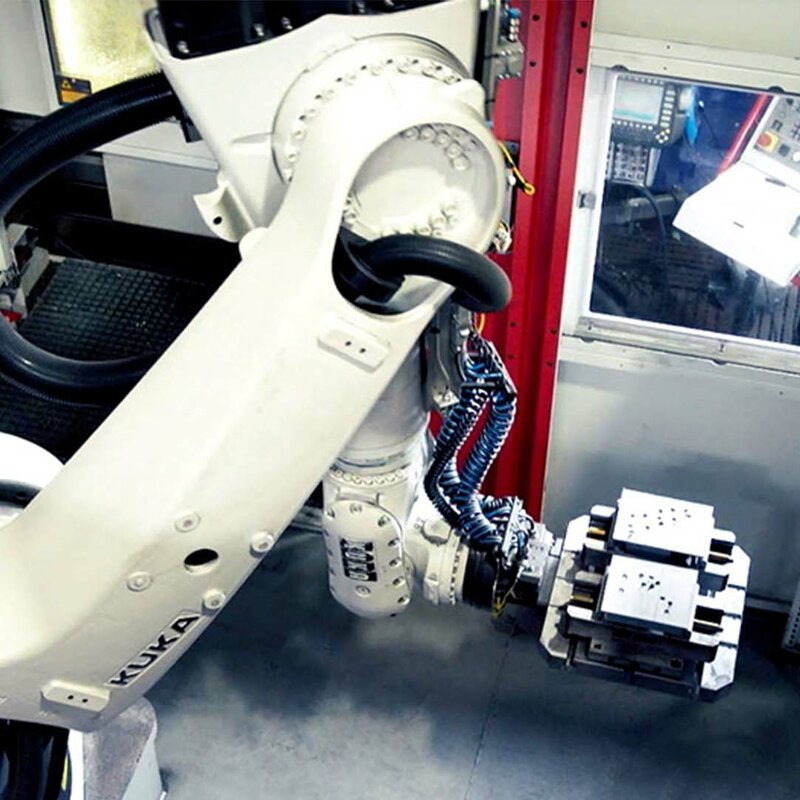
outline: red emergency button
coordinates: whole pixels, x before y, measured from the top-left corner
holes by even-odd
[[[770,132],[766,131],[761,133],[757,140],[757,146],[761,149],[770,152],[774,151],[778,144],[779,140],[777,136]]]

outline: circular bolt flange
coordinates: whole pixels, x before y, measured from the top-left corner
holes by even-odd
[[[135,572],[130,575],[127,580],[127,586],[132,591],[138,592],[146,590],[152,583],[152,576],[146,572]]]
[[[212,613],[216,612],[224,605],[226,598],[225,593],[219,590],[209,590],[204,594],[202,602],[205,610]]]
[[[270,551],[273,547],[276,541],[274,536],[267,532],[262,531],[253,535],[250,540],[250,547],[253,553],[257,555],[262,555]]]
[[[190,511],[179,514],[174,521],[174,527],[180,532],[190,532],[196,529],[200,523],[200,516],[196,512]]]

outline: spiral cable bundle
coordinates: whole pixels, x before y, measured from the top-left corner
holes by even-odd
[[[459,529],[462,537],[478,550],[497,550],[503,545],[507,527],[512,521],[512,512],[517,499],[513,497],[497,498],[480,494],[482,483],[508,436],[516,412],[516,391],[494,347],[473,330],[465,345],[460,364],[464,380],[458,402],[449,409],[438,437],[433,460],[425,480],[425,489],[434,506],[450,524]],[[514,531],[513,557],[517,558],[523,553],[532,525],[530,518],[523,512]],[[488,405],[485,421],[460,470],[457,463],[459,453]]]

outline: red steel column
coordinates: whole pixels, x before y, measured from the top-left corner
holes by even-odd
[[[500,348],[520,392],[517,422],[499,460],[492,487],[495,492],[521,494],[533,516],[540,517],[544,490],[545,467],[555,384],[559,332],[570,221],[574,202],[574,184],[584,87],[586,75],[593,0],[530,0],[518,4],[522,12],[526,59],[519,117],[520,171],[536,185],[536,194],[530,198],[518,191],[514,221],[514,242],[509,271],[514,287],[514,298],[505,316],[505,331],[497,331]],[[501,128],[514,129],[506,104],[498,116]]]

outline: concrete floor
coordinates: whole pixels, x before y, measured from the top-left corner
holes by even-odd
[[[316,535],[288,533],[206,634],[149,695],[160,717],[159,754],[172,800],[286,800],[490,800],[595,800],[635,798],[662,800],[753,798],[760,800],[798,800],[800,790],[800,661],[779,652],[780,620],[754,612],[748,617],[735,689],[715,704],[702,704],[550,669],[538,654],[535,637],[509,624],[494,628],[486,614],[470,609],[436,609],[417,599],[406,614],[389,621],[360,621],[337,606],[327,593],[324,552]]]

